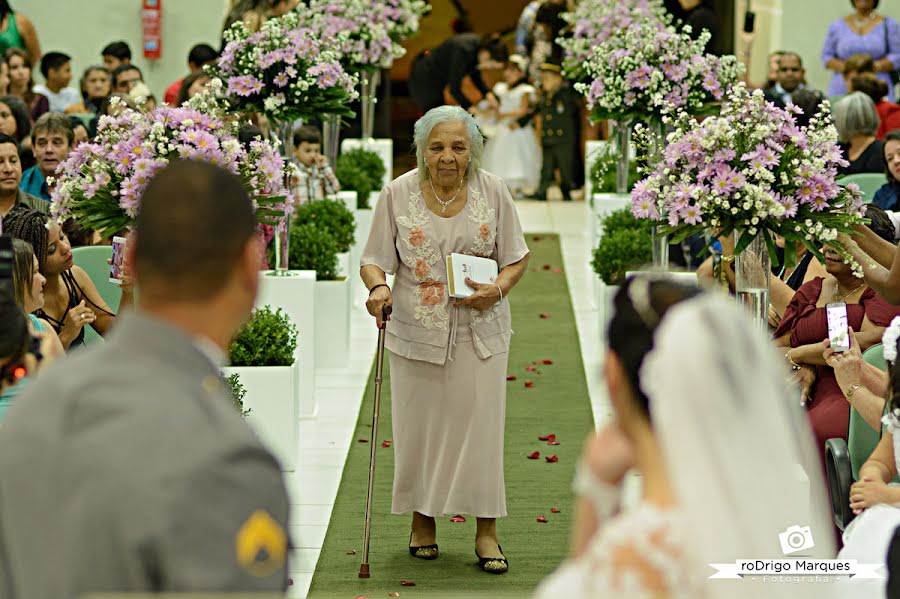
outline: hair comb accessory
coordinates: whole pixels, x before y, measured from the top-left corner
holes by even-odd
[[[897,358],[897,342],[900,337],[900,316],[894,318],[886,329],[882,337],[883,355],[885,360],[893,364]]]

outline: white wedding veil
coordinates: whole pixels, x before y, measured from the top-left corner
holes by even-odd
[[[835,557],[834,537],[829,498],[825,487],[817,448],[797,394],[793,394],[786,383],[787,371],[779,363],[775,349],[732,298],[707,292],[673,305],[665,313],[654,333],[653,349],[645,356],[639,375],[641,390],[649,399],[652,426],[659,441],[680,510],[684,514],[692,542],[691,554],[703,563],[733,563],[738,559],[786,559],[801,556],[830,559]],[[712,597],[822,597],[830,594],[832,585],[809,583],[773,583],[769,580],[711,580],[706,583]],[[786,556],[778,535],[792,526],[810,527],[814,547]],[[650,282],[635,281],[629,295],[637,313],[647,310],[639,295],[648,295]],[[707,575],[716,573],[710,566]]]

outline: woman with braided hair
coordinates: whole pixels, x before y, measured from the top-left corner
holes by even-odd
[[[58,224],[52,222],[46,214],[28,209],[15,209],[3,220],[4,233],[30,243],[34,249],[40,272],[46,279],[44,290],[44,307],[36,312],[37,316],[49,322],[58,335],[63,346],[67,351],[84,344],[84,326],[91,325],[101,336],[106,334],[114,322],[116,316],[100,296],[94,283],[83,269],[74,265],[73,256],[68,239]],[[133,298],[130,282],[126,281],[122,286],[121,308],[132,304]]]

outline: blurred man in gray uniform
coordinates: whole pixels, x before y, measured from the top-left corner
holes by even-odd
[[[259,251],[253,207],[238,178],[215,166],[193,162],[178,162],[158,173],[148,186],[127,252],[139,287],[141,308],[124,316],[105,345],[78,353],[42,373],[11,408],[0,430],[0,597],[7,599],[66,599],[90,592],[283,591],[286,585],[288,501],[279,466],[237,413],[219,373],[230,340],[249,315],[257,293]]]

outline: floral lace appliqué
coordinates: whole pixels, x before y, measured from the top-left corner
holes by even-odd
[[[470,197],[468,209],[468,219],[475,224],[475,233],[472,244],[466,253],[483,257],[490,257],[493,252],[497,234],[496,225],[496,210],[490,206],[479,190],[469,187]],[[471,323],[474,325],[495,320],[498,315],[499,302],[484,311],[471,309]]]
[[[397,217],[398,224],[409,232],[402,238],[414,261],[412,272],[418,284],[415,290],[417,305],[414,316],[427,330],[435,329],[445,331],[449,330],[449,317],[445,303],[446,288],[443,283],[432,276],[432,267],[440,260],[440,256],[422,228],[429,222],[427,209],[421,199],[420,193],[412,193],[408,203],[409,216]]]

